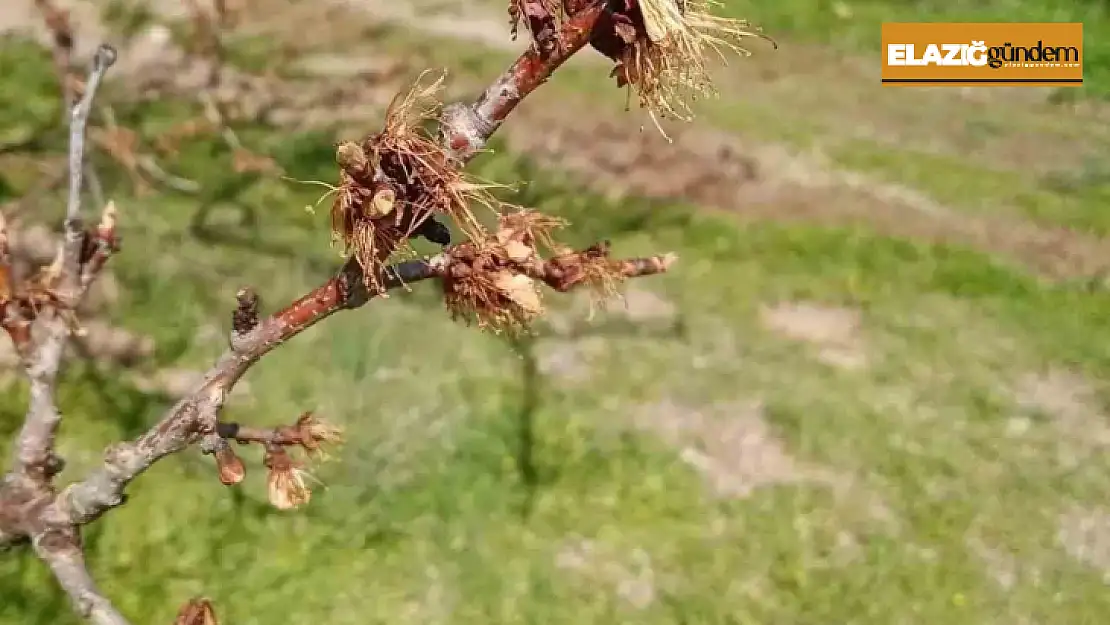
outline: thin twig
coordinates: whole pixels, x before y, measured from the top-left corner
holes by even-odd
[[[105,44],[98,48],[93,60],[83,95],[70,113],[69,184],[69,192],[65,224],[67,265],[71,271],[75,268],[79,251],[81,232],[81,220],[80,216],[82,183],[85,161],[85,139],[88,119],[96,92],[105,73],[116,60],[116,51],[112,47]]]
[[[25,354],[25,369],[30,382],[30,398],[27,416],[16,441],[13,472],[32,482],[48,482],[61,468],[61,462],[54,452],[54,437],[61,418],[54,398],[56,381],[66,340],[70,330],[66,320],[55,314],[42,320],[43,330],[41,337]],[[115,60],[115,52],[110,46],[101,46],[92,65],[85,93],[71,115],[71,124],[69,161],[70,167],[70,193],[65,224],[64,262],[60,279],[71,307],[80,295],[80,257],[85,236],[80,219],[84,143],[84,133],[90,107],[97,87],[103,75]]]

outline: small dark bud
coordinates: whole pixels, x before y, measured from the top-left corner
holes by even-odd
[[[259,319],[259,299],[256,293],[248,287],[244,287],[236,293],[237,305],[235,312],[233,314],[233,332],[237,335],[242,335],[250,332],[258,325]]]
[[[451,232],[449,228],[440,222],[436,220],[434,216],[430,216],[425,220],[412,233],[412,237],[422,237],[431,242],[442,246],[446,246],[450,245],[452,238]]]

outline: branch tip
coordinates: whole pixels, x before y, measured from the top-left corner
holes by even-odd
[[[118,53],[114,47],[106,43],[102,43],[97,49],[94,59],[94,68],[100,71],[104,71],[111,67],[116,61],[118,57]]]

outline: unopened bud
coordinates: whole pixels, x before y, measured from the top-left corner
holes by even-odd
[[[242,287],[236,294],[237,306],[233,314],[232,324],[234,333],[240,335],[248,333],[254,329],[258,324],[259,320],[259,299],[257,293],[252,289],[248,287]]]
[[[230,447],[228,447],[215,452],[219,478],[222,484],[229,486],[235,485],[241,482],[245,477],[246,469],[244,463]]]

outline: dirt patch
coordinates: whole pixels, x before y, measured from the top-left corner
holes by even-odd
[[[1101,409],[1091,384],[1081,376],[1071,372],[1059,370],[1051,370],[1044,373],[1027,376],[1017,383],[1016,394],[1019,405],[1023,408],[1042,413],[1050,419],[1070,448],[1084,455],[1092,450],[1110,448],[1110,421]]]
[[[1105,580],[1110,584],[1110,511],[1102,509],[1092,509],[1081,507],[1074,507],[1061,516],[1058,523],[1057,540],[1061,547],[1074,559],[1101,572]]]
[[[760,488],[772,485],[835,481],[835,477],[827,471],[805,465],[791,456],[781,441],[772,432],[763,415],[763,406],[758,402],[720,406],[710,412],[692,409],[669,401],[641,408],[636,414],[636,425],[641,429],[655,433],[667,442],[679,448],[681,459],[703,476],[717,495],[727,497],[747,497]]]
[[[986,568],[989,576],[1001,589],[1008,591],[1013,589],[1018,582],[1019,570],[1018,562],[1013,555],[992,547],[977,539],[968,539],[967,544],[968,549],[980,559]]]
[[[740,402],[697,408],[668,400],[643,406],[632,411],[635,428],[651,433],[678,449],[680,459],[702,476],[713,494],[723,498],[748,498],[760,489],[784,485],[814,485],[827,488],[842,505],[853,514],[863,511],[862,520],[891,532],[898,532],[900,524],[897,517],[881,498],[851,475],[798,459],[791,454],[766,419],[763,405],[760,401]]]
[[[618,296],[599,302],[590,293],[578,292],[569,297],[569,304],[565,308],[551,311],[546,317],[550,330],[559,335],[568,335],[585,325],[611,323],[627,323],[639,326],[670,326],[678,321],[680,311],[674,303],[660,294],[630,282]]]
[[[828,307],[806,302],[788,302],[762,308],[760,315],[764,327],[787,338],[811,344],[818,348],[817,356],[823,362],[832,366],[852,369],[861,368],[866,365],[866,355],[860,333],[861,320],[858,311],[842,308]]]
[[[650,556],[643,549],[635,549],[625,557],[596,542],[580,538],[569,539],[556,555],[556,567],[577,573],[590,583],[610,587],[625,604],[635,609],[644,609],[656,602],[655,574]]]
[[[97,46],[105,39],[107,32],[100,20],[100,11],[96,3],[86,0],[55,1],[57,7],[69,10],[71,26],[74,30],[75,44],[75,54],[80,58],[90,58]],[[51,45],[51,36],[40,14],[35,7],[33,0],[4,0],[0,5],[0,35],[14,33],[30,36],[45,46]]]
[[[612,300],[607,300],[603,305],[604,314],[621,316],[634,323],[653,321],[673,321],[678,315],[677,307],[669,300],[653,291],[634,285],[629,285],[620,297]]]

